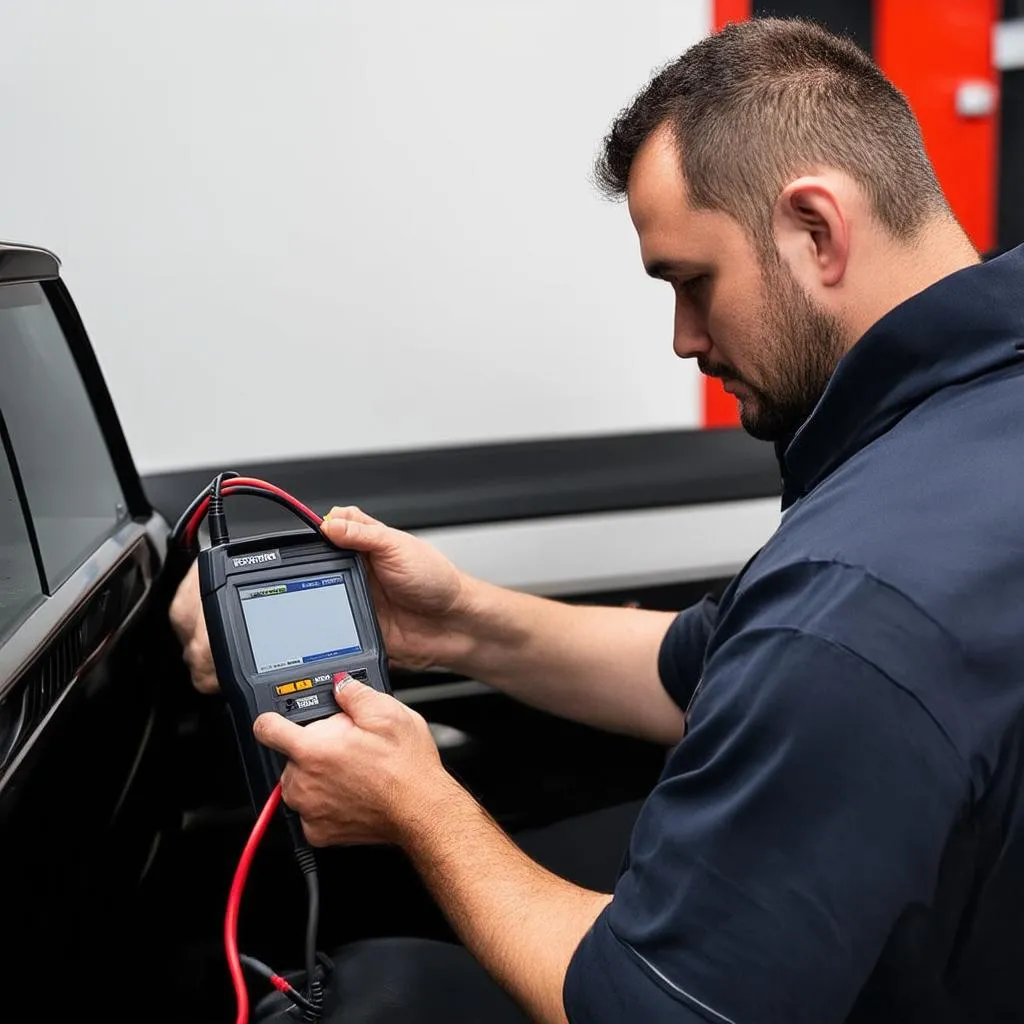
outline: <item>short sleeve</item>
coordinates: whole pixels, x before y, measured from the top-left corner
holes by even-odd
[[[940,860],[970,792],[967,770],[946,736],[917,700],[872,664],[830,640],[792,628],[747,630],[722,643],[709,658],[686,736],[673,752],[661,780],[641,812],[630,845],[629,867],[620,879],[612,901],[583,939],[567,970],[564,991],[565,1010],[572,1024],[659,1020],[809,1024],[843,1020],[870,975],[895,924],[908,908],[929,903],[936,889]]]
[[[658,661],[659,673],[663,686],[673,701],[681,708],[685,710],[700,680],[706,651],[717,620],[718,608],[717,602],[709,595],[677,616],[670,625],[661,644]]]

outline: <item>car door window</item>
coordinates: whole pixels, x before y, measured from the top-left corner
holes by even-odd
[[[0,645],[7,638],[42,597],[41,583],[28,531],[8,460],[0,447]]]
[[[4,417],[37,537],[48,587],[52,593],[127,516],[125,499],[104,438],[61,326],[40,284],[0,285],[0,411]]]

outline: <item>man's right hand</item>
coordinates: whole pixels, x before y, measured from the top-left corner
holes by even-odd
[[[402,531],[390,528],[354,507],[332,509],[323,525],[323,532],[335,545],[360,551],[365,555],[370,589],[390,661],[404,668],[421,669],[438,664],[446,664],[458,655],[465,642],[453,625],[466,602],[467,578],[433,546]],[[170,610],[171,623],[182,645],[194,686],[202,693],[216,692],[218,688],[199,592],[197,565],[193,565],[178,589]]]

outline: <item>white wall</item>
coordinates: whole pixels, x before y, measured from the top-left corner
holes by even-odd
[[[40,3],[0,0],[0,148],[0,236],[54,247],[93,338],[138,462],[144,471],[249,460],[478,441],[696,425],[698,375],[671,355],[671,293],[643,276],[626,210],[601,200],[588,182],[591,160],[611,118],[656,67],[694,42],[710,27],[710,0],[251,0],[50,0]],[[218,396],[224,403],[208,415],[201,406]]]

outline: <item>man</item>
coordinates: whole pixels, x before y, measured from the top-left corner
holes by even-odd
[[[1024,1021],[1024,998],[1015,981],[1024,960],[1024,388],[1024,254],[1019,249],[983,266],[946,205],[905,100],[856,47],[804,22],[765,20],[732,26],[697,45],[656,77],[612,126],[597,171],[606,189],[626,196],[646,269],[675,290],[674,348],[736,396],[747,431],[777,444],[784,479],[783,524],[714,606],[709,600],[679,615],[565,606],[469,580],[428,545],[352,509],[336,509],[324,529],[333,542],[366,552],[389,655],[406,666],[448,665],[558,714],[676,746],[632,833],[626,864],[612,894],[582,890],[529,861],[444,770],[422,718],[354,681],[336,694],[343,714],[303,729],[275,715],[257,721],[257,738],[290,758],[283,789],[314,844],[388,842],[402,846],[469,950],[532,1019],[544,1021],[861,1022]],[[192,582],[181,593],[174,613],[199,685],[213,685]],[[483,1008],[463,1019],[499,1019]]]

